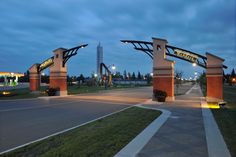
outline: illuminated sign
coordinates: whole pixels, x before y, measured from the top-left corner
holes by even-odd
[[[46,60],[41,64],[40,63],[39,70],[40,71],[47,68],[47,67],[51,66],[54,62],[53,63],[53,58],[50,58]]]
[[[174,52],[175,55],[181,58],[188,60],[192,62],[196,62],[198,58],[198,56],[193,54],[179,49],[175,49]]]

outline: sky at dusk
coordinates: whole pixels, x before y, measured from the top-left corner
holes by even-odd
[[[71,58],[68,62],[68,74],[73,75],[83,74],[88,77],[93,71],[96,71],[96,48],[100,40],[104,50],[104,61],[106,65],[114,64],[121,73],[126,69],[127,72],[133,72],[150,73],[152,70],[152,60],[142,52],[137,51],[133,49],[132,45],[125,45],[119,41],[123,39],[152,41],[152,37],[163,38],[168,40],[168,44],[174,46],[179,47],[204,55],[209,52],[225,59],[225,64],[229,67],[225,73],[231,72],[232,68],[236,68],[236,0],[200,0],[194,1],[180,0],[176,1],[172,0],[119,0],[115,1],[111,0],[9,0],[1,0],[0,5],[0,71],[25,72],[33,63],[40,63],[53,55],[52,51],[58,47],[71,48],[83,44],[90,44],[85,48],[79,50],[77,55]],[[201,72],[205,69],[194,67],[189,63],[175,58],[168,58],[176,61],[175,69],[183,72],[185,77],[189,77],[194,75],[194,71]]]

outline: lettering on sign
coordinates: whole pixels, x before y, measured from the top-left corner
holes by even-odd
[[[42,70],[48,67],[53,64],[53,60],[54,59],[50,58],[48,59],[41,64],[40,63],[39,69]]]
[[[196,62],[198,58],[198,56],[185,51],[177,49],[175,49],[174,52],[174,54],[178,56],[179,57],[183,58],[192,62]]]

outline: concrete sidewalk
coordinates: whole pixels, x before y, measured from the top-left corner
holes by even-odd
[[[208,157],[207,145],[202,114],[201,107],[201,100],[202,94],[198,86],[194,86],[188,94],[176,97],[176,101],[171,103],[157,104],[146,104],[147,106],[154,107],[160,109],[165,109],[171,111],[172,115],[152,138],[136,156],[139,157],[190,157],[188,156],[195,157]]]

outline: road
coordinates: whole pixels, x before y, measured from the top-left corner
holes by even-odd
[[[142,88],[124,89],[114,90],[110,90],[105,92],[90,94],[83,94],[76,96],[72,96],[61,98],[47,99],[15,100],[4,101],[0,101],[0,152],[10,149],[15,147],[38,139],[69,128],[89,121],[108,114],[122,109],[131,105],[136,104],[143,102],[147,99],[151,98],[152,92],[152,87],[144,87]]]

